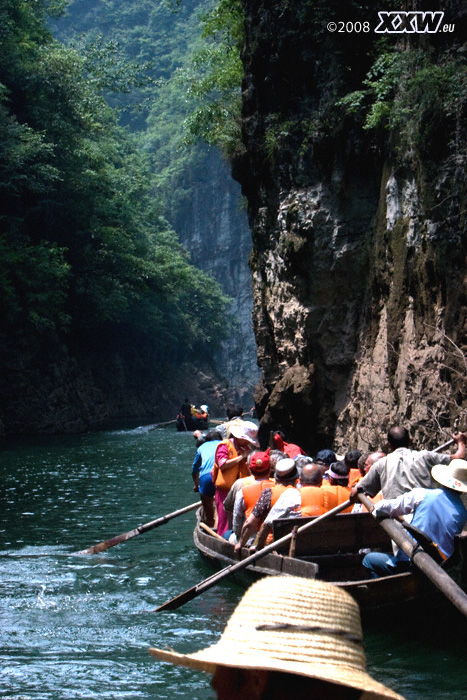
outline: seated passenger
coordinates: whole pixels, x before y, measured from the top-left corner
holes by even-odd
[[[324,492],[324,500],[326,511],[331,510],[349,499],[351,490],[348,484],[349,480],[349,468],[344,461],[338,461],[333,463],[325,473],[328,478],[328,482],[323,480],[322,488]],[[352,504],[342,512],[346,513],[352,511],[353,506]]]
[[[313,464],[313,459],[310,457],[306,455],[298,455],[294,460],[300,477],[301,477],[304,466],[307,465]],[[298,487],[300,487],[300,484],[298,484]]]
[[[301,484],[301,488],[291,489],[285,490],[270,510],[260,528],[257,540],[256,549],[261,549],[271,534],[274,521],[280,518],[295,517],[303,516],[307,517],[323,515],[326,512],[324,492],[321,487],[322,477],[322,473],[318,465],[311,464],[305,466],[300,480]]]
[[[351,487],[361,478],[361,474],[358,466],[358,462],[363,453],[359,450],[355,449],[347,452],[344,457],[344,461],[349,468],[349,484]]]
[[[368,454],[362,454],[358,461],[359,475],[357,479],[352,482],[349,477],[349,486],[352,488],[357,485],[366,474],[374,463],[375,463],[381,458],[387,456],[382,452],[375,452]],[[354,504],[352,511],[353,513],[358,512],[367,512],[362,503],[359,502]],[[374,503],[380,501],[383,497],[381,490],[375,496],[369,499]]]
[[[329,468],[331,464],[337,461],[337,458],[335,452],[329,449],[319,450],[314,459],[314,463],[319,465],[323,474],[323,478],[328,479],[324,475]]]
[[[319,466],[314,464],[304,466],[300,480],[300,495],[301,499],[300,506],[300,514],[304,517],[318,516],[324,514],[327,510],[325,504],[325,492],[321,487],[323,479],[323,475]],[[275,505],[279,506],[279,502]]]
[[[224,504],[225,511],[227,510],[226,505],[227,500],[231,498],[231,493],[235,491],[235,497],[233,509],[233,528],[237,541],[240,539],[241,531],[246,518],[250,515],[264,488],[270,488],[275,485],[275,480],[270,477],[270,460],[268,452],[256,452],[251,457],[249,466],[253,480],[243,479],[238,480],[232,487]],[[238,483],[239,488],[235,488]]]
[[[259,531],[261,525],[271,509],[284,491],[288,490],[299,491],[295,487],[298,480],[298,472],[293,459],[287,458],[277,462],[275,475],[276,483],[272,488],[267,488],[262,491],[261,495],[248,518],[246,519],[242,529],[240,539],[238,543],[235,547],[235,551],[239,551],[250,539],[254,535]]]

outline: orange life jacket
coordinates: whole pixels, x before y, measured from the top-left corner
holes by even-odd
[[[271,508],[275,504],[284,491],[289,488],[294,488],[296,487],[290,484],[289,485],[279,484],[274,484],[276,485],[272,487],[271,492],[272,490],[271,497]]]
[[[270,488],[275,485],[275,480],[270,478],[262,481],[256,481],[253,483],[249,483],[243,486],[242,491],[245,507],[245,517],[248,517],[251,513],[263,490],[267,488]]]
[[[301,499],[301,505],[300,509],[301,515],[305,517],[316,516],[324,514],[327,510],[325,506],[325,497],[323,489],[321,487],[313,486],[304,486],[300,489]]]
[[[367,497],[374,503],[376,503],[383,499],[383,495],[381,491],[380,491],[373,497]],[[360,473],[358,479],[357,479],[352,483],[351,483],[349,478],[349,486],[352,487],[359,483],[363,478],[363,477]],[[350,470],[351,473],[354,470]],[[365,512],[365,509],[362,511]]]
[[[350,469],[349,474],[349,486],[352,487],[357,483],[363,478],[361,474],[359,469]]]
[[[232,441],[228,439],[225,439],[216,447],[215,462],[212,472],[212,478],[216,488],[223,490],[228,491],[237,479],[249,476],[249,472],[246,455],[241,462],[226,469],[222,470],[217,463],[217,454],[221,444],[225,444],[227,447],[229,460],[239,456],[239,455]]]
[[[322,483],[321,489],[323,489],[325,511],[328,511],[348,500],[350,495],[350,487]],[[346,513],[352,511],[353,505],[352,504],[342,512]]]

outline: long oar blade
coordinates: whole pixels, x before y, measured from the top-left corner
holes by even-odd
[[[245,568],[270,552],[277,549],[290,541],[294,534],[292,532],[242,560],[228,566],[170,600],[156,608],[153,612],[157,612],[176,609],[182,606],[187,602],[198,596],[228,576],[240,570]],[[324,514],[297,529],[297,535],[311,528],[316,524],[337,514],[349,507],[352,501],[348,500]]]
[[[467,617],[467,595],[455,582],[444,569],[437,564],[434,559],[415,543],[405,532],[402,524],[395,520],[388,518],[378,522],[391,538],[413,562],[431,581],[462,614]],[[365,495],[360,493],[358,497],[368,510],[371,512],[373,504]]]
[[[134,529],[90,547],[74,553],[79,555],[83,554],[93,554],[102,552],[116,545],[126,541],[166,523],[170,520],[181,515],[197,508],[201,506],[201,502],[197,502],[183,508],[158,518],[145,524],[139,526]]]

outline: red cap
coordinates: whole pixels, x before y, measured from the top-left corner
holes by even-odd
[[[255,473],[263,473],[270,470],[270,460],[269,451],[266,452],[256,452],[251,456],[250,463],[250,470]]]

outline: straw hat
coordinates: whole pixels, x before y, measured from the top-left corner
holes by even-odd
[[[242,421],[237,424],[233,424],[229,425],[229,431],[232,435],[238,439],[242,439],[246,440],[259,449],[259,443],[257,439],[258,426],[254,423],[249,421]]]
[[[353,688],[362,691],[361,700],[404,700],[401,696],[371,678],[366,671],[366,661],[362,641],[362,631],[358,605],[349,594],[330,583],[290,576],[265,577],[250,587],[231,616],[219,641],[212,646],[194,653],[183,655],[170,650],[150,649],[150,653],[160,660],[213,673],[218,665],[223,666],[284,672],[313,678]]]
[[[449,465],[438,464],[432,468],[431,473],[434,479],[441,484],[449,488],[463,493],[467,493],[467,461],[460,459],[453,459]]]

